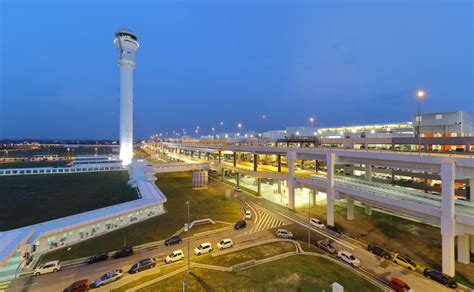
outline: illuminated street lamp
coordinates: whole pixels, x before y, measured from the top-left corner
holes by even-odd
[[[222,132],[224,124],[224,123],[222,120],[220,123],[220,128]]]
[[[214,138],[215,132],[215,128],[213,127],[211,128],[212,134],[212,138]]]
[[[242,127],[242,123],[238,123],[237,126],[239,129],[239,135],[240,137]]]
[[[314,117],[310,117],[309,120],[310,124],[311,122],[311,127],[314,127],[314,121],[315,121]]]
[[[418,108],[417,120],[418,122],[417,132],[418,140],[418,151],[420,156],[421,154],[421,100],[425,97],[426,93],[424,90],[421,89],[416,92],[416,96]]]

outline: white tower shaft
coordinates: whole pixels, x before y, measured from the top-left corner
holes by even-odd
[[[120,153],[119,155],[123,165],[128,165],[131,163],[133,156],[133,76],[135,65],[135,55],[139,45],[136,35],[132,32],[128,30],[121,30],[116,32],[114,42],[117,48],[118,58],[118,64],[120,72]]]
[[[121,63],[119,66],[120,70],[120,153],[119,155],[123,165],[127,165],[130,164],[133,156],[133,73],[134,69],[133,65]]]

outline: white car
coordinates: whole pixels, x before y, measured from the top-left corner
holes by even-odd
[[[354,265],[352,266],[357,267],[361,266],[361,264],[360,260],[355,257],[350,253],[346,251],[338,251],[337,256],[337,257],[346,262],[349,264]]]
[[[170,263],[171,263],[184,259],[184,254],[182,250],[178,250],[174,251],[165,258],[165,263],[169,264]]]
[[[213,251],[211,243],[207,242],[201,244],[194,249],[194,254],[196,255],[200,255],[211,252]]]
[[[293,234],[289,231],[285,229],[278,229],[276,233],[276,236],[279,238],[289,239],[293,239]]]
[[[250,209],[249,211],[248,209],[245,213],[245,220],[251,220],[252,217]]]
[[[217,247],[220,251],[221,250],[233,247],[234,244],[232,240],[228,238],[229,239],[224,239],[217,243]]]
[[[120,269],[116,269],[106,273],[103,275],[98,279],[94,281],[93,286],[95,288],[97,288],[120,279],[123,275],[123,271]]]
[[[36,276],[43,274],[51,273],[59,271],[61,268],[61,263],[59,260],[56,260],[45,263],[44,265],[42,265],[35,269],[34,274]]]
[[[309,222],[310,224],[311,225],[320,229],[324,229],[325,228],[325,224],[320,220],[316,218],[310,218]]]

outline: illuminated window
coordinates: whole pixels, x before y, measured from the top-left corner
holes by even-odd
[[[442,118],[442,114],[437,114],[436,116],[436,120],[441,120]]]

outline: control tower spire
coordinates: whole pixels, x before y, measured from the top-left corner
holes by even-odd
[[[114,43],[117,48],[118,58],[118,64],[120,72],[120,153],[119,155],[123,165],[130,165],[133,155],[133,74],[136,63],[135,60],[135,55],[139,45],[137,37],[134,33],[126,29],[121,29],[115,33]]]

